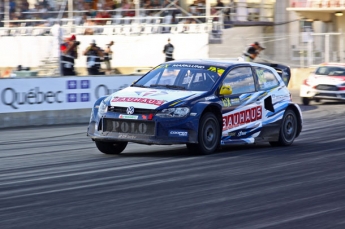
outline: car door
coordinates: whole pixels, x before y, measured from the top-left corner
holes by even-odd
[[[279,133],[280,121],[283,116],[285,110],[290,101],[290,94],[287,88],[280,86],[280,84],[275,73],[271,70],[265,67],[253,66],[253,70],[257,79],[257,88],[260,93],[256,100],[261,104],[262,108],[262,133],[260,136],[264,138],[268,138]]]
[[[229,141],[236,139],[250,138],[258,131],[261,126],[262,112],[262,105],[255,100],[258,93],[257,90],[255,77],[250,66],[241,66],[231,70],[224,79],[222,85],[226,85],[231,86],[232,91],[232,95],[221,96],[220,99],[222,103],[223,128],[222,137],[223,143],[228,140]]]

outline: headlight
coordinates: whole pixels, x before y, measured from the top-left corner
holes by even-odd
[[[102,101],[98,108],[98,113],[101,115],[105,114],[107,112],[108,106],[103,102],[105,101]]]
[[[156,116],[164,118],[169,118],[174,117],[179,118],[184,117],[188,115],[190,111],[190,108],[186,107],[180,107],[176,108],[172,108],[164,109],[156,114]]]

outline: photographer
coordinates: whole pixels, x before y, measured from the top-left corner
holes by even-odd
[[[75,59],[78,57],[77,50],[77,46],[81,43],[78,41],[76,41],[76,37],[77,36],[73,35],[69,38],[65,39],[65,42],[60,45],[61,55],[61,74],[64,76],[72,76],[76,75],[74,68]]]
[[[253,62],[258,55],[259,55],[262,50],[265,50],[265,48],[261,46],[260,45],[258,42],[254,42],[256,43],[251,44],[246,50],[243,54],[243,59],[248,62]]]
[[[91,75],[102,75],[105,73],[99,71],[101,66],[101,58],[103,57],[103,53],[102,49],[97,46],[95,40],[92,40],[92,41],[89,47],[85,50],[83,54],[86,56],[87,56],[87,64],[88,74]]]
[[[113,53],[111,49],[111,45],[112,47],[114,43],[112,40],[110,43],[106,45],[106,47],[104,51],[104,60],[103,60],[106,66],[106,72],[107,74],[111,74],[112,69],[111,66],[112,55]]]

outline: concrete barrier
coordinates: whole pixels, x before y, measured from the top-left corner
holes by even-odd
[[[79,124],[83,123],[87,124],[90,119],[91,107],[88,109],[65,110],[45,111],[34,111],[30,112],[10,113],[0,113],[0,128],[9,128],[31,126],[43,126],[47,125],[70,124]]]

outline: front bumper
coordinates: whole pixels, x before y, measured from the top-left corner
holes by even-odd
[[[167,145],[176,144],[197,143],[197,139],[198,120],[196,117],[176,118],[164,118],[154,117],[152,121],[142,120],[138,120],[118,119],[119,115],[115,113],[107,114],[90,122],[88,128],[87,135],[95,141],[110,141],[115,142],[119,141],[139,143],[144,144]],[[146,134],[142,134],[139,132],[145,132],[138,129],[144,123],[151,123],[149,126],[155,129]],[[122,124],[127,123],[129,124]]]
[[[303,97],[311,99],[320,99],[339,100],[345,100],[345,91],[333,91],[323,90],[319,90],[303,85],[302,84],[300,91],[300,97]]]

